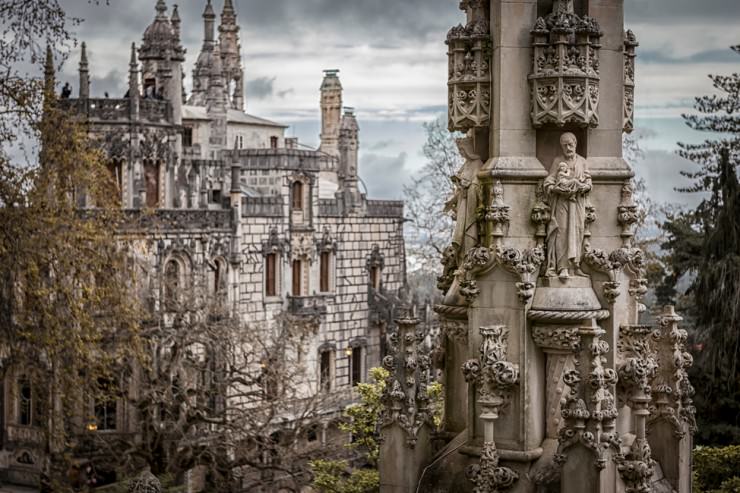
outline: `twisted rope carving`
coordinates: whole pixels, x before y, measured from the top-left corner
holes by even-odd
[[[558,322],[565,321],[576,321],[590,319],[595,319],[598,321],[606,319],[611,315],[609,310],[572,311],[566,311],[560,312],[545,310],[530,310],[528,313],[528,319],[536,321]]]

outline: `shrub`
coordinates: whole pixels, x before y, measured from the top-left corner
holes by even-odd
[[[693,452],[694,468],[694,491],[698,493],[736,493],[740,491],[740,444],[724,447],[697,447]]]

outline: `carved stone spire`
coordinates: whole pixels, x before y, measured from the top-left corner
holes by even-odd
[[[167,9],[166,4],[164,0],[158,0],[155,8],[157,12],[157,18],[160,19],[166,19],[166,11]]]
[[[90,95],[90,87],[89,68],[85,42],[82,42],[79,69],[79,97],[82,99],[87,99]]]
[[[181,31],[180,29],[181,21],[179,14],[178,5],[173,5],[173,10],[170,21],[173,28],[174,33],[178,40],[180,39]]]
[[[139,114],[139,99],[140,95],[139,76],[139,67],[135,43],[132,43],[131,48],[131,54],[129,68],[129,79],[128,96],[131,102],[130,104],[131,118],[132,122],[138,120]]]
[[[55,83],[55,76],[54,59],[52,50],[50,45],[47,45],[45,62],[44,67],[45,93],[46,97],[53,95],[54,91]]]
[[[244,105],[243,70],[241,59],[241,48],[239,36],[239,27],[237,23],[237,16],[231,0],[226,0],[221,15],[221,23],[218,28],[219,32],[219,42],[221,53],[226,91],[227,96],[230,102],[230,107],[234,109],[243,110]]]
[[[203,14],[204,24],[204,44],[210,43],[211,45],[215,39],[214,32],[215,20],[216,16],[211,3],[211,0],[208,0]]]

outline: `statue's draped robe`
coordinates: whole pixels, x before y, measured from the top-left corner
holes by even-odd
[[[558,274],[564,269],[572,268],[580,262],[583,245],[586,209],[586,192],[566,192],[562,189],[570,188],[562,184],[559,191],[558,165],[562,162],[567,162],[570,177],[569,182],[573,180],[579,183],[587,184],[590,190],[591,180],[586,171],[586,161],[583,157],[576,155],[570,162],[560,155],[555,159],[551,167],[549,176],[545,179],[544,187],[551,210],[551,218],[548,225],[547,238],[548,257],[547,270],[554,269]]]
[[[468,159],[455,176],[456,188],[456,223],[453,235],[452,242],[458,245],[458,258],[461,262],[466,252],[478,243],[477,213],[478,199],[480,192],[480,186],[477,175],[483,164],[480,159]]]

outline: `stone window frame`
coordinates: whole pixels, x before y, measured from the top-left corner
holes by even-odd
[[[165,311],[172,312],[173,308],[177,308],[176,304],[181,304],[185,301],[183,294],[189,290],[188,288],[193,286],[192,280],[193,264],[189,254],[183,251],[176,251],[166,256],[162,266],[161,278],[162,280],[161,295],[162,305]],[[169,283],[167,270],[169,265],[174,264],[178,266],[178,279],[177,286],[178,292],[173,294],[178,298],[172,299],[168,295]]]
[[[348,372],[348,382],[350,387],[354,387],[360,383],[363,383],[367,381],[367,340],[363,337],[358,337],[350,340],[347,350],[347,355],[349,359]],[[359,356],[359,379],[355,380],[355,368],[356,356]]]
[[[99,402],[93,397],[89,399],[90,416],[92,420],[88,425],[88,431],[93,431],[101,433],[117,433],[121,428],[120,424],[121,414],[122,398],[118,396],[112,396],[104,402]],[[112,409],[113,422],[113,426],[101,426],[98,410],[100,408],[104,410],[104,421],[109,415],[109,409]],[[104,381],[103,385],[114,386],[120,390],[121,378],[115,378],[111,379],[99,379],[99,386]]]
[[[337,242],[332,236],[330,229],[326,227],[323,232],[321,240],[317,242],[316,247],[318,262],[318,292],[321,294],[332,294],[336,292],[336,286],[337,252],[338,246]],[[328,262],[325,273],[327,277],[326,281],[327,289],[322,289],[323,285],[324,269],[324,258]]]
[[[380,250],[380,246],[377,244],[372,244],[371,251],[366,257],[366,269],[368,272],[368,285],[375,290],[381,290],[383,285],[383,271],[385,266],[384,255]]]
[[[318,347],[318,355],[317,368],[318,384],[318,391],[321,393],[329,393],[336,390],[336,344],[327,342]],[[327,360],[328,367],[326,372],[323,369],[324,355],[328,355]],[[324,376],[326,374],[326,381]]]
[[[207,285],[206,293],[210,296],[219,301],[226,301],[230,300],[229,278],[229,264],[222,255],[215,255],[208,260],[205,275]]]
[[[303,172],[297,172],[287,176],[289,215],[290,227],[305,228],[311,226],[313,219],[313,214],[312,201],[314,185],[314,177]],[[294,201],[293,192],[297,182],[301,182],[301,204],[302,208],[294,208]]]
[[[263,269],[262,292],[264,302],[276,302],[282,300],[282,292],[283,282],[282,274],[283,270],[282,265],[284,257],[285,259],[286,247],[285,240],[281,240],[279,236],[277,227],[274,226],[270,229],[268,239],[262,243]],[[268,295],[268,264],[270,255],[274,255],[274,293]]]

